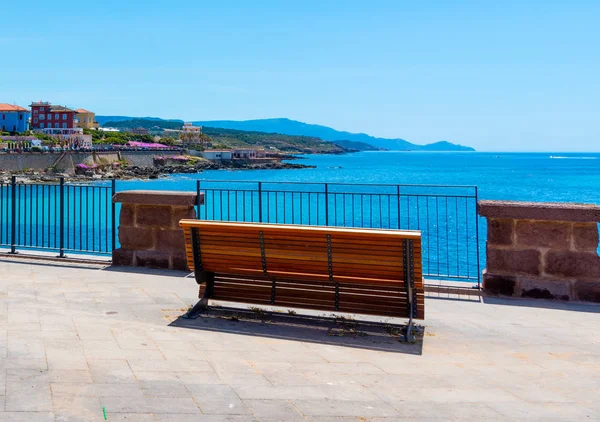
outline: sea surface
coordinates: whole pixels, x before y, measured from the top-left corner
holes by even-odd
[[[307,155],[296,161],[316,168],[281,170],[214,170],[192,175],[180,174],[154,180],[116,181],[116,191],[144,190],[196,191],[198,180],[204,195],[204,204],[198,208],[199,218],[235,221],[257,221],[279,223],[418,230],[422,232],[423,270],[428,278],[448,279],[477,283],[485,265],[485,244],[486,220],[477,216],[476,207],[477,199],[589,203],[600,204],[600,154],[544,153],[478,153],[363,152],[346,155]],[[65,186],[64,219],[61,227],[60,186],[19,186],[15,197],[16,213],[15,242],[11,234],[11,195],[8,186],[0,186],[0,248],[16,244],[16,249],[58,250],[62,238],[65,253],[112,253],[112,191],[109,182],[100,181],[93,186],[77,184]],[[115,211],[117,223],[120,204]]]
[[[171,190],[195,190],[195,180],[231,180],[332,183],[415,184],[436,185],[468,185],[477,186],[479,199],[507,199],[524,201],[593,203],[600,204],[600,153],[475,153],[471,152],[451,153],[404,152],[362,152],[348,155],[308,155],[294,162],[317,166],[313,169],[273,170],[206,171],[195,175],[174,175],[164,179],[145,181],[118,181],[118,190],[134,189]]]

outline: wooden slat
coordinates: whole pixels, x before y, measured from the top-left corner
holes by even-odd
[[[203,268],[216,273],[214,299],[259,304],[270,304],[273,276],[277,282],[275,305],[333,311],[335,307],[335,282],[340,286],[340,312],[348,312],[387,316],[407,316],[406,291],[403,279],[403,239],[413,239],[415,264],[414,269],[418,316],[424,316],[424,301],[422,275],[422,253],[419,233],[392,230],[354,229],[330,227],[272,225],[266,224],[193,221],[183,220],[180,225],[185,228],[186,254],[189,265],[193,268],[193,252],[191,246],[191,227],[199,228]],[[259,234],[262,230],[263,235],[268,278],[264,279]],[[327,253],[327,235],[330,235],[334,284],[329,278],[329,259]]]
[[[338,236],[343,237],[354,237],[362,235],[370,237],[374,235],[384,237],[420,240],[420,232],[412,231],[391,230],[381,229],[367,229],[315,226],[281,225],[268,224],[223,222],[198,220],[181,220],[179,224],[183,227],[195,227],[204,230],[224,231],[240,233],[253,233],[258,230],[267,231],[274,233],[281,233],[288,234],[291,228],[295,234],[301,235],[305,233],[334,233]]]

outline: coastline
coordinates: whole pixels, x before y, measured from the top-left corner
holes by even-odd
[[[252,162],[252,160],[240,161],[212,161],[205,160],[189,164],[180,164],[153,166],[124,166],[120,168],[111,168],[104,170],[97,168],[88,168],[76,171],[75,174],[46,171],[27,170],[23,171],[4,171],[0,169],[0,183],[9,184],[12,175],[17,177],[17,183],[51,183],[56,182],[63,178],[73,181],[89,182],[103,180],[150,180],[162,178],[177,174],[197,174],[209,170],[283,170],[315,168],[317,166],[271,160],[267,162]],[[284,158],[287,159],[302,159],[305,157]]]

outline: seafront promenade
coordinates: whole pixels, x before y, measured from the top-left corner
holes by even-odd
[[[289,322],[250,311],[233,317],[222,309],[191,322],[177,319],[195,300],[197,285],[185,272],[140,269],[121,271],[97,265],[73,265],[5,258],[0,263],[0,421],[102,421],[104,407],[109,421],[318,421],[323,422],[425,420],[527,420],[550,421],[599,420],[600,305],[515,299],[456,300],[426,299],[427,315],[423,339],[415,344],[403,344],[384,330],[363,335],[333,335],[327,327],[297,316]]]

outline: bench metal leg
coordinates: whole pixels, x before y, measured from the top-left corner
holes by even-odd
[[[208,308],[207,303],[208,302],[203,299],[205,298],[203,298],[197,302],[187,313],[182,316],[182,318],[189,319],[195,319],[200,316],[200,314]]]
[[[205,290],[203,295],[201,299],[195,304],[193,308],[184,315],[183,314],[183,318],[190,319],[194,319],[200,316],[202,312],[208,309],[209,298],[213,295],[214,287],[214,273],[206,272],[202,271],[195,274],[198,284],[206,284]]]
[[[408,342],[415,342],[416,340],[415,335],[414,337],[412,333],[413,329],[413,322],[412,315],[411,318],[409,320],[408,327],[407,325],[405,336],[405,341]]]

